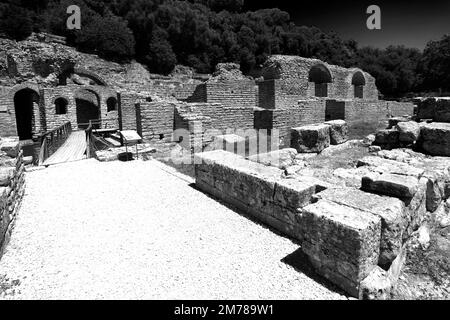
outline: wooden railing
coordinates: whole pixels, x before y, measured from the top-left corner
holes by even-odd
[[[59,147],[63,144],[72,131],[71,122],[67,122],[62,125],[41,135],[40,137],[40,148],[38,164],[42,165],[57,149]]]

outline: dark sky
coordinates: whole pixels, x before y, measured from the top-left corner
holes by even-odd
[[[445,34],[450,34],[450,0],[431,0],[419,1],[415,0],[403,1],[395,1],[337,0],[333,2],[317,0],[308,1],[294,0],[245,0],[246,8],[252,10],[260,8],[271,8],[276,7],[288,12],[294,22],[298,25],[316,26],[324,31],[335,31],[344,39],[356,39],[361,46],[370,45],[383,48],[391,44],[402,45],[423,49],[429,40],[437,40]],[[366,26],[366,21],[369,15],[365,11],[370,4],[377,4],[381,9],[381,30],[369,30]]]

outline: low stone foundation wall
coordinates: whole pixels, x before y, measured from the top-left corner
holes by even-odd
[[[1,138],[0,141],[0,259],[4,249],[9,240],[17,211],[21,203],[25,188],[24,166],[23,159],[23,152],[20,150],[18,138]]]
[[[300,242],[302,250],[307,256],[317,272],[337,285],[353,296],[361,298],[378,297],[375,289],[381,283],[372,283],[382,276],[386,276],[385,283],[394,284],[403,260],[403,245],[408,238],[423,222],[429,209],[434,208],[447,198],[442,190],[447,182],[449,165],[434,163],[433,169],[414,168],[405,163],[374,157],[362,158],[358,165],[365,169],[359,181],[361,189],[333,185],[309,176],[291,175],[286,176],[284,171],[278,168],[247,160],[238,155],[220,150],[195,154],[195,172],[196,184],[198,188],[234,206],[259,221]],[[391,288],[381,288],[384,296]]]

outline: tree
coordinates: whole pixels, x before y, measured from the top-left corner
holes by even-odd
[[[422,89],[429,90],[450,92],[450,35],[446,35],[437,41],[431,41],[427,44],[419,65],[419,74],[422,80]]]
[[[18,40],[22,40],[28,37],[33,31],[31,15],[29,10],[23,8],[10,3],[1,4],[0,11],[0,32],[13,39]]]

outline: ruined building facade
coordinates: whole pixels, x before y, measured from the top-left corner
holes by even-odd
[[[87,69],[71,66],[56,73],[57,84],[50,86],[33,81],[27,81],[11,86],[0,86],[0,136],[18,135],[21,140],[31,139],[70,120],[73,130],[86,128],[90,120],[101,120],[102,127],[137,130],[145,139],[157,139],[167,143],[173,140],[172,132],[180,128],[189,130],[194,136],[210,129],[222,130],[231,129],[279,129],[282,145],[289,145],[291,128],[303,125],[338,119],[346,120],[349,125],[351,137],[361,136],[384,126],[385,121],[392,116],[412,115],[414,106],[409,103],[390,102],[379,100],[374,78],[369,74],[357,68],[348,69],[328,64],[316,59],[309,59],[293,56],[271,56],[262,68],[262,77],[256,80],[243,76],[234,64],[222,64],[218,66],[218,71],[206,80],[180,79],[163,79],[118,87],[110,82],[107,74],[99,75]]]

